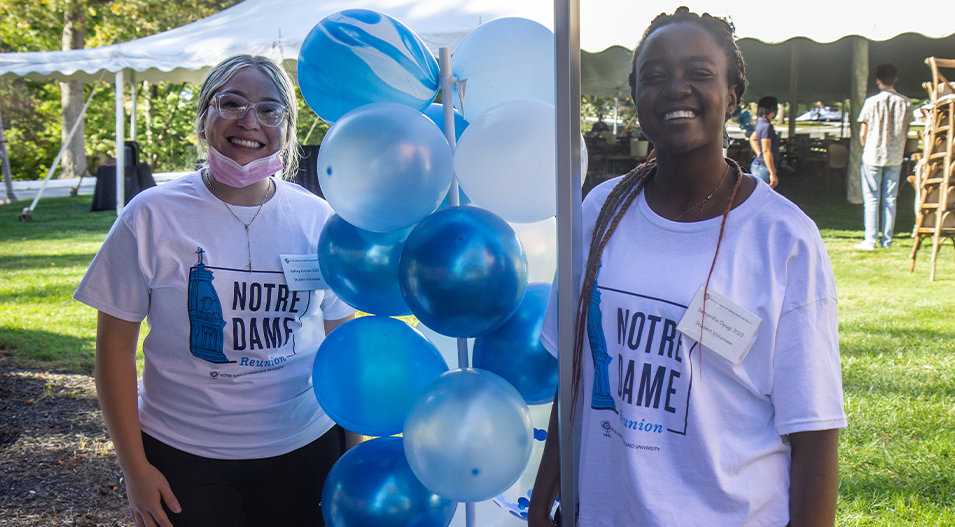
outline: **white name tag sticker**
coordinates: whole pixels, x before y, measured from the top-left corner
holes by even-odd
[[[703,307],[703,294],[704,288],[702,284],[676,328],[693,341],[699,342],[702,334],[702,345],[733,364],[738,365],[749,350],[755,340],[761,322],[761,318],[711,288],[707,288],[705,314]]]
[[[322,275],[319,265],[317,254],[313,255],[287,255],[280,255],[287,286],[294,291],[308,291],[329,288]]]

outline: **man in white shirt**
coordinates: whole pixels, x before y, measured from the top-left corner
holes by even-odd
[[[861,124],[860,137],[863,149],[861,176],[864,200],[865,239],[854,247],[861,250],[873,250],[877,247],[891,247],[894,226],[899,178],[909,126],[913,118],[913,108],[909,99],[895,91],[894,85],[897,80],[897,70],[892,64],[883,64],[876,67],[876,82],[881,92],[866,99],[858,119]]]

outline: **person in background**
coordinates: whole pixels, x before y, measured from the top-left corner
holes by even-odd
[[[726,20],[681,9],[653,20],[635,51],[630,83],[642,130],[656,148],[650,160],[627,174],[596,186],[582,204],[583,237],[590,242],[580,271],[583,278],[574,327],[559,329],[573,331],[574,398],[582,404],[572,425],[579,428],[579,524],[583,527],[605,527],[705,525],[709,527],[833,527],[838,491],[838,430],[846,426],[838,343],[837,296],[831,265],[817,227],[798,207],[722,155],[723,127],[746,91],[745,63]],[[558,420],[555,403],[528,513],[528,527],[553,527],[550,513],[559,489]],[[557,294],[554,286],[541,333],[541,344],[556,356],[558,336]],[[564,518],[573,518],[575,503],[562,502]],[[755,334],[737,322],[744,318],[760,326]],[[722,338],[743,355],[727,354]]]
[[[241,55],[222,61],[206,77],[198,97],[197,134],[206,163],[199,171],[136,195],[117,219],[74,294],[74,298],[98,310],[95,374],[99,402],[124,475],[132,519],[138,527],[252,527],[323,526],[320,504],[324,477],[346,448],[346,435],[321,409],[310,385],[314,354],[327,334],[355,313],[330,291],[292,286],[283,273],[282,256],[314,255],[322,228],[333,212],[326,202],[287,180],[296,174],[297,158],[295,91],[291,78],[280,65],[264,57]],[[143,318],[150,327],[144,341],[142,380],[137,388],[137,344]]]
[[[603,114],[598,114],[598,118],[597,122],[592,125],[591,133],[596,134],[608,131],[609,127],[603,120],[604,117]]]
[[[858,119],[861,124],[860,139],[863,148],[861,174],[864,203],[864,240],[853,247],[860,250],[873,250],[879,247],[891,247],[895,220],[898,185],[909,127],[913,119],[913,107],[909,99],[895,90],[894,85],[898,77],[896,68],[891,64],[883,64],[876,67],[876,83],[881,92],[866,99]]]
[[[750,170],[752,174],[775,188],[779,184],[778,171],[781,161],[781,157],[779,153],[780,139],[774,128],[772,121],[776,116],[778,109],[778,100],[774,97],[768,96],[760,99],[757,104],[757,122],[755,131],[750,137],[750,144],[756,156],[751,165]]]

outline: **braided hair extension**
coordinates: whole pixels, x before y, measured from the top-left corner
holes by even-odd
[[[657,30],[668,25],[679,23],[692,23],[706,30],[714,39],[724,52],[728,66],[728,76],[727,80],[730,87],[736,90],[737,96],[737,101],[741,101],[746,88],[746,75],[744,58],[735,40],[735,28],[733,24],[725,19],[705,13],[701,15],[690,12],[688,7],[680,7],[671,15],[662,13],[654,19],[644,33],[633,54],[629,79],[633,100],[636,101],[636,89],[637,85],[636,70],[636,65],[644,44],[649,36]],[[726,114],[727,119],[732,112]]]
[[[582,371],[582,355],[591,293],[595,286],[603,251],[621,220],[634,200],[656,173],[655,153],[651,152],[648,160],[628,173],[614,187],[602,206],[597,218],[591,240],[585,273],[578,301],[574,336],[571,419],[574,417]],[[737,178],[722,217],[717,245],[704,288],[704,298],[703,309],[705,313],[705,293],[714,270],[725,229],[726,222],[742,183],[744,174],[740,165],[734,160],[727,158],[725,160],[735,172]]]

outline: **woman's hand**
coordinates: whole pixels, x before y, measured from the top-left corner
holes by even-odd
[[[163,501],[169,510],[175,513],[179,513],[181,508],[166,479],[154,466],[147,463],[143,466],[133,469],[125,470],[127,498],[131,515],[137,527],[174,527],[162,507]]]
[[[99,403],[122,470],[126,479],[127,495],[133,519],[137,527],[173,527],[162,508],[160,499],[164,501],[169,509],[178,514],[180,507],[165,477],[146,459],[138,414],[136,354],[140,323],[123,320],[99,311],[97,325],[96,358],[94,372]]]

